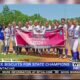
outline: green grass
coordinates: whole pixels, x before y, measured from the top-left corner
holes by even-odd
[[[12,59],[14,61],[29,61],[27,62],[32,61],[37,61],[41,59],[41,57],[29,55],[19,55],[11,53],[12,54],[3,55],[5,54],[0,54],[0,60],[1,62],[3,58],[5,61],[10,61]]]

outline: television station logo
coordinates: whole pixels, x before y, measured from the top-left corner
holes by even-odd
[[[80,70],[80,62],[74,62],[72,63],[73,65],[73,70]]]

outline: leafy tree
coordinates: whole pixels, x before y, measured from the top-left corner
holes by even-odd
[[[41,22],[42,25],[44,25],[46,21],[49,21],[50,23],[50,24],[56,20],[49,20],[48,20],[40,15],[41,14],[35,14],[31,16],[26,15],[21,12],[17,10],[10,10],[8,6],[6,5],[4,5],[3,10],[0,14],[0,24],[3,24],[4,23],[7,27],[8,23],[12,23],[14,20],[18,25],[18,23],[20,20],[23,24],[24,25],[26,21],[30,21],[35,22],[33,21],[38,20],[40,22]],[[80,17],[76,17],[75,19],[77,20],[79,25],[80,25]],[[65,20],[70,19],[72,18],[68,18]],[[59,21],[60,21],[60,20],[59,19]]]
[[[3,11],[2,11],[4,15],[7,15],[10,11],[9,7],[6,5],[3,7]]]

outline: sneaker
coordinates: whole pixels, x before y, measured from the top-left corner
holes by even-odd
[[[62,56],[58,57],[61,59],[62,59]]]
[[[71,61],[74,59],[70,58],[70,62]]]
[[[3,54],[6,55],[6,53]]]
[[[63,57],[63,58],[67,58],[67,55],[66,55],[64,56]]]
[[[13,54],[15,54],[15,51],[13,51]]]
[[[26,55],[28,55],[28,52],[26,52]]]
[[[3,52],[0,54],[5,54]]]

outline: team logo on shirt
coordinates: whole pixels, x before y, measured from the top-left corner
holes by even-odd
[[[78,35],[78,31],[75,31],[75,35]]]
[[[60,34],[61,36],[63,33],[61,29]]]
[[[73,30],[70,29],[68,32],[69,36],[72,36],[73,34]]]

